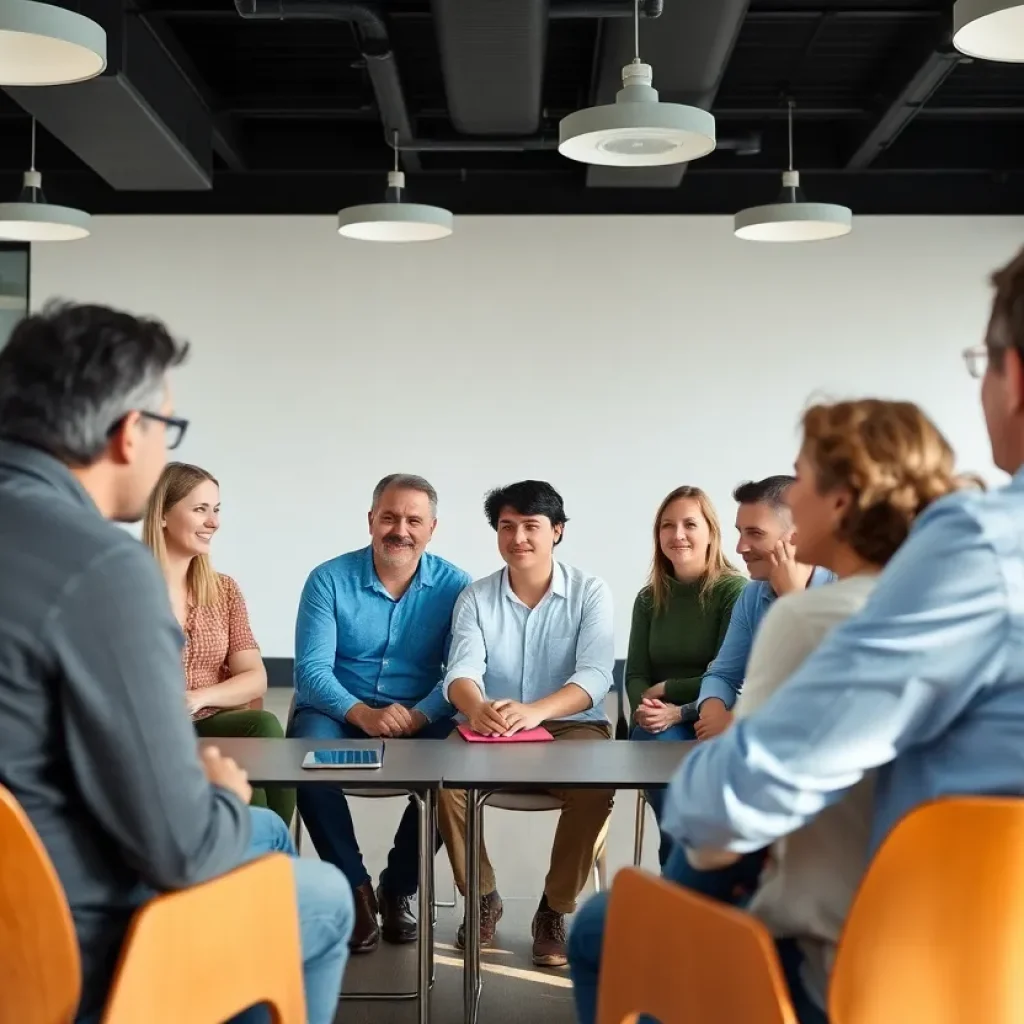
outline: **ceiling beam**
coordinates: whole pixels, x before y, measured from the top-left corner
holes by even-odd
[[[847,170],[862,170],[870,166],[880,154],[890,147],[952,73],[964,58],[947,43],[936,49],[930,49],[908,78],[893,91],[866,132],[855,145],[846,162]]]

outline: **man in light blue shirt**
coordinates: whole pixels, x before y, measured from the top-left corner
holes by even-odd
[[[1007,487],[989,494],[965,491],[938,501],[919,518],[908,540],[886,568],[864,610],[833,632],[761,709],[714,742],[700,747],[684,762],[669,789],[663,826],[682,846],[744,852],[762,848],[797,829],[838,800],[872,769],[878,769],[871,853],[904,815],[925,802],[951,794],[1024,795],[1024,462],[1024,251],[994,277],[996,292],[985,344],[964,353],[972,375],[983,376],[981,398],[996,465],[1015,476]]]
[[[731,710],[741,690],[755,634],[768,609],[778,597],[790,592],[833,582],[835,576],[827,570],[803,565],[796,560],[792,543],[792,518],[786,500],[786,493],[793,480],[792,476],[778,475],[738,486],[733,496],[738,505],[736,527],[739,534],[736,552],[743,558],[752,581],[744,590],[734,606],[730,624],[720,650],[704,676],[697,702],[699,718],[694,727],[698,739],[708,739],[723,732],[731,722]]]
[[[458,599],[453,620],[451,657],[444,683],[446,695],[475,732],[488,736],[509,736],[544,724],[557,741],[610,739],[612,733],[602,705],[613,681],[614,643],[612,598],[605,582],[553,559],[567,522],[560,494],[547,482],[525,481],[489,493],[484,510],[498,537],[498,546],[507,568],[472,584]],[[611,790],[551,790],[563,802],[543,894],[532,924],[534,963],[542,967],[566,965],[564,914],[572,913],[605,840],[613,796]],[[465,835],[466,793],[445,788],[439,797],[439,825],[460,891],[466,892]],[[503,908],[491,865],[483,846],[480,853],[481,945],[490,945]],[[458,933],[457,945],[464,947],[464,924]]]
[[[295,674],[296,708],[288,735],[307,738],[417,737],[443,739],[451,732],[453,711],[441,690],[453,607],[459,594],[471,580],[467,573],[424,550],[436,527],[437,493],[423,477],[396,474],[382,479],[374,491],[369,520],[372,545],[328,561],[311,572],[303,591],[297,617]],[[416,941],[417,928],[410,904],[418,883],[418,836],[416,807],[411,801],[400,823],[376,894],[362,859],[346,797],[340,788],[313,785],[299,788],[297,805],[319,855],[344,871],[356,896],[356,921],[350,943],[353,952],[369,952],[377,947],[381,932],[386,942],[402,943]]]

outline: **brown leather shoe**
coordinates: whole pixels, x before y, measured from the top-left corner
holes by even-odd
[[[487,948],[493,944],[497,924],[503,913],[503,904],[500,896],[496,890],[480,898],[480,942],[481,948]],[[456,941],[456,947],[461,950],[465,950],[465,918],[458,930]]]
[[[415,942],[418,934],[417,920],[412,914],[410,897],[392,895],[383,886],[379,886],[376,892],[376,896],[381,918],[381,933],[384,941],[393,944],[405,944]]]
[[[355,954],[369,953],[375,950],[379,944],[380,934],[377,918],[378,907],[371,881],[368,880],[353,890],[355,907],[355,922],[349,942],[349,951]]]
[[[567,939],[564,915],[549,908],[546,897],[543,897],[533,920],[531,930],[533,938],[532,960],[534,965],[548,967],[563,967],[567,965],[566,943]]]

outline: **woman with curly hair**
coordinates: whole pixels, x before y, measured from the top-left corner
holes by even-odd
[[[953,451],[933,423],[912,403],[866,399],[811,407],[803,416],[803,439],[796,465],[796,479],[786,495],[795,526],[796,558],[802,563],[826,567],[838,576],[835,583],[782,596],[765,616],[755,639],[736,712],[737,719],[750,715],[783,685],[831,629],[860,610],[869,597],[878,575],[906,538],[917,516],[930,504],[969,481],[955,476]],[[855,890],[867,866],[873,799],[873,779],[868,777],[803,828],[774,844],[753,895],[721,883],[741,858],[723,851],[685,851],[677,845],[663,872],[666,879],[725,902],[742,903],[776,935],[800,1024],[824,1023],[825,989],[840,931]],[[594,1021],[606,894],[598,895],[579,911],[570,937],[569,954],[580,1024]]]

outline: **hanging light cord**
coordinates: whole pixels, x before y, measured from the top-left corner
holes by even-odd
[[[635,54],[633,62],[637,64],[641,63],[639,41],[639,6],[640,0],[634,0],[634,34]]]
[[[393,133],[394,166],[394,170],[397,174],[400,170],[399,159],[399,137],[396,129]],[[401,199],[401,187],[396,187],[396,197],[399,202]]]
[[[789,157],[788,168],[789,172],[794,170],[794,155],[793,132],[793,122],[794,102],[791,97],[788,101],[788,151]]]
[[[30,171],[35,171],[36,147],[36,120],[33,116],[31,120],[31,148]]]

